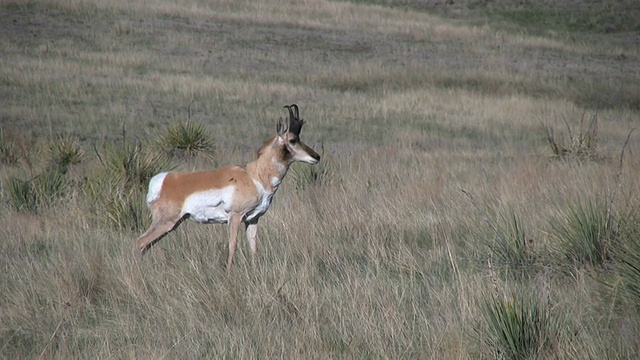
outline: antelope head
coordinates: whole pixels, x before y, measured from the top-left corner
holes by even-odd
[[[312,164],[316,164],[320,159],[320,155],[300,140],[300,133],[305,120],[300,118],[298,106],[295,104],[284,106],[289,112],[289,118],[281,119],[280,120],[277,125],[277,132],[279,140],[281,140],[286,151],[291,162],[302,162]]]

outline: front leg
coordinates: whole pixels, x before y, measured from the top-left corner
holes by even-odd
[[[253,223],[245,223],[246,229],[247,240],[251,251],[251,259],[252,265],[255,269],[257,258],[256,260],[257,254],[257,241],[256,237],[257,233],[257,221]]]
[[[242,215],[235,213],[231,215],[229,221],[229,254],[227,268],[227,272],[230,272],[233,260],[234,254],[236,250],[237,246],[237,239],[238,227],[242,219]]]

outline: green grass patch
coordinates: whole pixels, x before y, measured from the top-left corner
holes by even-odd
[[[97,224],[105,224],[114,229],[129,231],[138,231],[144,228],[148,222],[148,212],[146,208],[146,193],[149,180],[155,175],[163,171],[169,171],[175,167],[163,152],[154,151],[152,146],[144,146],[140,141],[132,142],[123,139],[120,143],[106,145],[102,152],[95,150],[103,168],[95,173],[86,183],[83,189],[83,193],[91,210],[92,217]]]
[[[640,21],[637,15],[640,13],[640,6],[637,2],[630,0],[620,0],[596,2],[586,0],[582,1],[563,0],[548,2],[516,2],[508,0],[486,1],[468,0],[448,1],[444,2],[412,0],[348,0],[353,3],[385,6],[416,11],[423,11],[467,22],[476,23],[486,22],[509,30],[524,31],[534,34],[543,34],[549,31],[559,31],[571,33],[597,33],[634,32],[640,30]]]
[[[612,1],[597,3],[587,2],[556,1],[550,4],[544,3],[528,3],[524,5],[517,5],[512,2],[500,1],[483,9],[489,18],[503,21],[512,26],[527,30],[532,33],[542,33],[549,30],[576,33],[583,33],[587,32],[596,33],[631,32],[640,30],[640,22],[637,15],[640,11],[640,5],[631,1]]]

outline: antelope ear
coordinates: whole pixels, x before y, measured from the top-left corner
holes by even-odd
[[[280,119],[278,122],[276,128],[278,136],[282,136],[281,137],[288,132],[289,128],[289,121],[281,118]]]

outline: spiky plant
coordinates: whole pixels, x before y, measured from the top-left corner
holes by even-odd
[[[125,141],[119,144],[109,146],[104,150],[103,155],[98,155],[104,167],[103,171],[94,176],[84,187],[85,196],[90,202],[90,207],[95,218],[98,222],[105,223],[111,227],[121,230],[140,230],[145,224],[148,216],[145,209],[145,201],[144,197],[149,180],[159,172],[173,169],[174,167],[164,154],[145,149],[139,142],[133,143]]]
[[[568,121],[563,117],[567,130],[567,134],[556,135],[556,133],[552,127],[548,125],[545,126],[547,141],[554,157],[559,158],[575,158],[589,160],[596,160],[600,158],[599,152],[598,131],[598,121],[597,114],[594,114],[588,124],[586,122],[586,113],[583,113],[578,129],[572,128]]]
[[[85,154],[83,150],[77,141],[77,140],[69,136],[61,136],[54,140],[49,147],[49,152],[52,160],[53,166],[57,167],[64,171],[70,166],[78,164],[83,160]]]
[[[542,300],[532,291],[515,291],[502,295],[494,294],[481,302],[482,326],[478,329],[479,335],[487,345],[496,352],[497,358],[510,359],[527,359],[539,357],[543,357],[552,347],[561,327],[558,320],[550,317],[550,309],[546,300]]]
[[[41,174],[28,180],[24,180],[17,178],[9,178],[7,188],[7,196],[10,206],[19,211],[24,211],[34,213],[38,213],[41,208],[51,205],[64,194],[65,189],[68,184],[68,181],[63,172],[54,169],[46,171]]]
[[[615,233],[613,219],[604,200],[593,200],[580,201],[570,206],[568,210],[563,213],[562,217],[552,222],[553,233],[557,237],[560,252],[574,264],[585,264],[593,266],[602,266],[610,257],[611,243]]]
[[[173,156],[184,157],[190,157],[200,155],[209,155],[213,153],[215,149],[215,143],[202,124],[199,124],[188,121],[183,123],[178,123],[170,127],[162,134],[157,138],[157,146],[164,151]]]
[[[119,183],[126,189],[134,187],[142,188],[146,187],[150,178],[159,172],[169,170],[173,167],[163,154],[144,150],[140,143],[133,144],[128,142],[123,142],[122,144],[109,147],[106,149],[103,161],[106,173]]]

